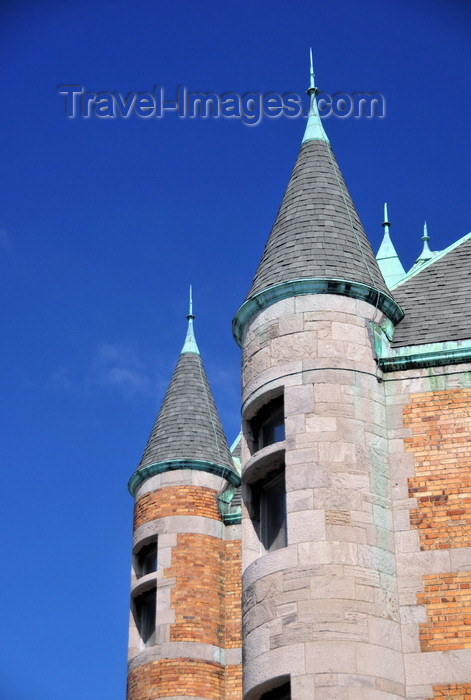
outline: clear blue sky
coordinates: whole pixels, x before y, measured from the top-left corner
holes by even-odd
[[[304,127],[304,119],[265,119],[253,128],[229,119],[180,119],[169,113],[162,119],[67,119],[58,84],[81,84],[90,92],[146,92],[162,84],[171,100],[178,84],[194,91],[303,93],[308,84],[308,48],[313,45],[318,86],[327,93],[380,92],[386,99],[385,119],[327,119],[324,124],[374,250],[380,245],[383,202],[388,201],[394,243],[407,269],[420,252],[423,221],[427,219],[431,249],[442,249],[471,230],[469,195],[470,140],[471,6],[464,0],[281,2],[251,0],[158,2],[149,0],[44,2],[3,0],[0,11],[1,111],[0,199],[1,341],[2,568],[0,678],[0,700],[116,700],[125,694],[132,503],[126,484],[138,463],[185,337],[188,288],[193,283],[197,338],[229,442],[237,435],[239,420],[239,351],[231,335],[231,319],[246,295],[297,154]]]

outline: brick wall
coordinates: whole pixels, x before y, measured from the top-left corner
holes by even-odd
[[[417,596],[419,605],[425,605],[427,617],[427,622],[421,624],[419,628],[421,651],[435,651],[471,648],[471,572],[463,572],[461,573],[448,573],[423,576],[424,591]]]
[[[166,659],[140,666],[131,671],[128,677],[128,691],[127,700],[148,700],[171,696],[184,696],[203,697],[209,700],[219,700],[224,697],[225,687],[225,668],[217,663],[186,659]]]
[[[433,686],[434,697],[426,700],[435,700],[435,698],[446,698],[449,700],[471,700],[471,683],[460,684],[436,685]]]
[[[184,486],[177,486],[163,488],[146,494],[136,501],[134,511],[134,529],[151,520],[174,515],[195,515],[220,520],[220,516],[217,503],[218,492],[206,487]]]
[[[171,606],[175,611],[175,621],[170,628],[170,641],[196,641],[224,647],[225,635],[224,624],[225,618],[224,581],[223,572],[224,542],[218,538],[206,535],[182,533],[177,536],[177,545],[173,548],[171,566],[164,571],[164,577],[175,578],[175,586],[171,591]]]
[[[414,452],[415,476],[409,480],[409,495],[418,499],[417,509],[411,511],[411,526],[419,530],[421,550],[471,546],[471,480],[469,466],[471,462],[471,388],[415,394],[411,398],[411,402],[404,410],[404,426],[412,428],[412,437],[405,440],[406,450]]]
[[[240,649],[241,643],[241,540],[225,541],[217,536],[187,532],[177,534],[176,545],[172,548],[170,565],[163,572],[164,578],[174,579],[175,583],[170,589],[170,605],[175,612],[174,622],[169,625],[169,641],[205,643],[228,649]],[[210,700],[242,700],[242,665],[222,665],[189,658],[176,658],[142,664],[131,671],[128,680],[128,700],[152,700],[156,698],[174,696],[204,697]],[[138,527],[149,521],[175,515],[186,515],[221,520],[217,502],[218,491],[205,487],[183,485],[165,487],[146,494],[136,501],[134,515],[134,528]]]
[[[242,646],[241,613],[242,580],[241,559],[241,541],[239,540],[225,542],[225,597],[226,625],[225,648],[238,648]]]

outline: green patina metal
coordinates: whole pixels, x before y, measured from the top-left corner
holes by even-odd
[[[129,480],[128,487],[130,493],[134,497],[136,490],[141,483],[150,477],[170,471],[186,469],[208,472],[226,479],[229,483],[235,487],[239,486],[241,482],[240,476],[234,471],[225,466],[205,461],[179,459],[181,460],[172,460],[155,463],[138,469]]]
[[[223,522],[227,525],[230,524],[238,524],[241,522],[242,510],[240,505],[233,506],[232,503],[237,487],[231,484],[218,496],[219,508]]]
[[[382,225],[384,229],[384,233],[383,240],[377,253],[376,258],[382,274],[388,287],[390,288],[399,282],[406,274],[395,249],[391,239],[389,230],[391,225],[388,219],[388,214],[387,205],[385,202],[384,207],[384,221]]]
[[[375,349],[377,353],[379,367],[385,372],[390,372],[417,368],[423,368],[450,365],[471,362],[471,341],[461,341],[456,343],[450,342],[441,344],[432,344],[417,346],[411,346],[407,349],[407,353],[403,352],[395,355],[387,356],[385,350],[385,346],[375,345]]]
[[[324,129],[318,112],[316,97],[318,90],[315,84],[315,78],[312,55],[312,49],[310,49],[310,83],[309,87],[306,91],[310,98],[310,106],[308,120],[302,142],[303,143],[314,140],[322,140],[329,144],[330,142]]]
[[[199,349],[197,345],[194,333],[193,324],[194,317],[192,307],[192,287],[190,286],[189,313],[187,316],[188,322],[188,327],[184,345],[182,349],[181,354],[188,353],[200,354]]]
[[[311,294],[332,294],[344,296],[364,301],[376,307],[381,311],[396,325],[404,316],[402,310],[392,297],[380,291],[362,283],[345,280],[322,278],[308,278],[284,282],[268,288],[247,299],[237,312],[234,318],[232,326],[235,340],[241,347],[243,330],[246,323],[257,312],[279,301],[292,297]]]

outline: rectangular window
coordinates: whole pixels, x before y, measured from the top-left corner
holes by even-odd
[[[155,587],[142,593],[134,598],[134,615],[137,628],[143,644],[146,648],[155,644],[156,616],[156,589]]]
[[[253,439],[253,450],[256,451],[274,443],[283,441],[285,437],[284,406],[284,396],[282,395],[273,399],[262,407],[250,422]]]
[[[274,477],[261,485],[259,494],[260,514],[261,541],[267,551],[272,551],[287,546],[285,473],[284,469]]]
[[[134,556],[134,568],[137,579],[147,574],[155,572],[157,569],[157,541],[155,540],[143,545]]]

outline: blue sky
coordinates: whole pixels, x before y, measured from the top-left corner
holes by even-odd
[[[125,694],[132,502],[126,484],[138,463],[185,337],[188,288],[193,283],[196,336],[229,442],[237,435],[239,420],[239,351],[231,335],[231,318],[245,298],[295,160],[304,129],[304,119],[264,118],[258,126],[246,126],[236,119],[178,119],[175,113],[152,119],[67,119],[59,85],[80,84],[89,92],[147,92],[162,84],[170,100],[180,84],[192,91],[304,93],[308,83],[308,49],[313,46],[318,87],[326,93],[379,92],[386,100],[386,117],[379,119],[328,118],[323,122],[374,250],[380,245],[383,202],[388,201],[393,240],[407,270],[420,252],[423,221],[427,219],[431,249],[442,249],[471,230],[469,187],[470,140],[471,8],[465,0],[296,2],[247,0],[216,2],[95,1],[43,2],[4,0],[0,10],[1,111],[0,206],[2,441],[2,562],[0,696],[4,700],[116,700]]]

